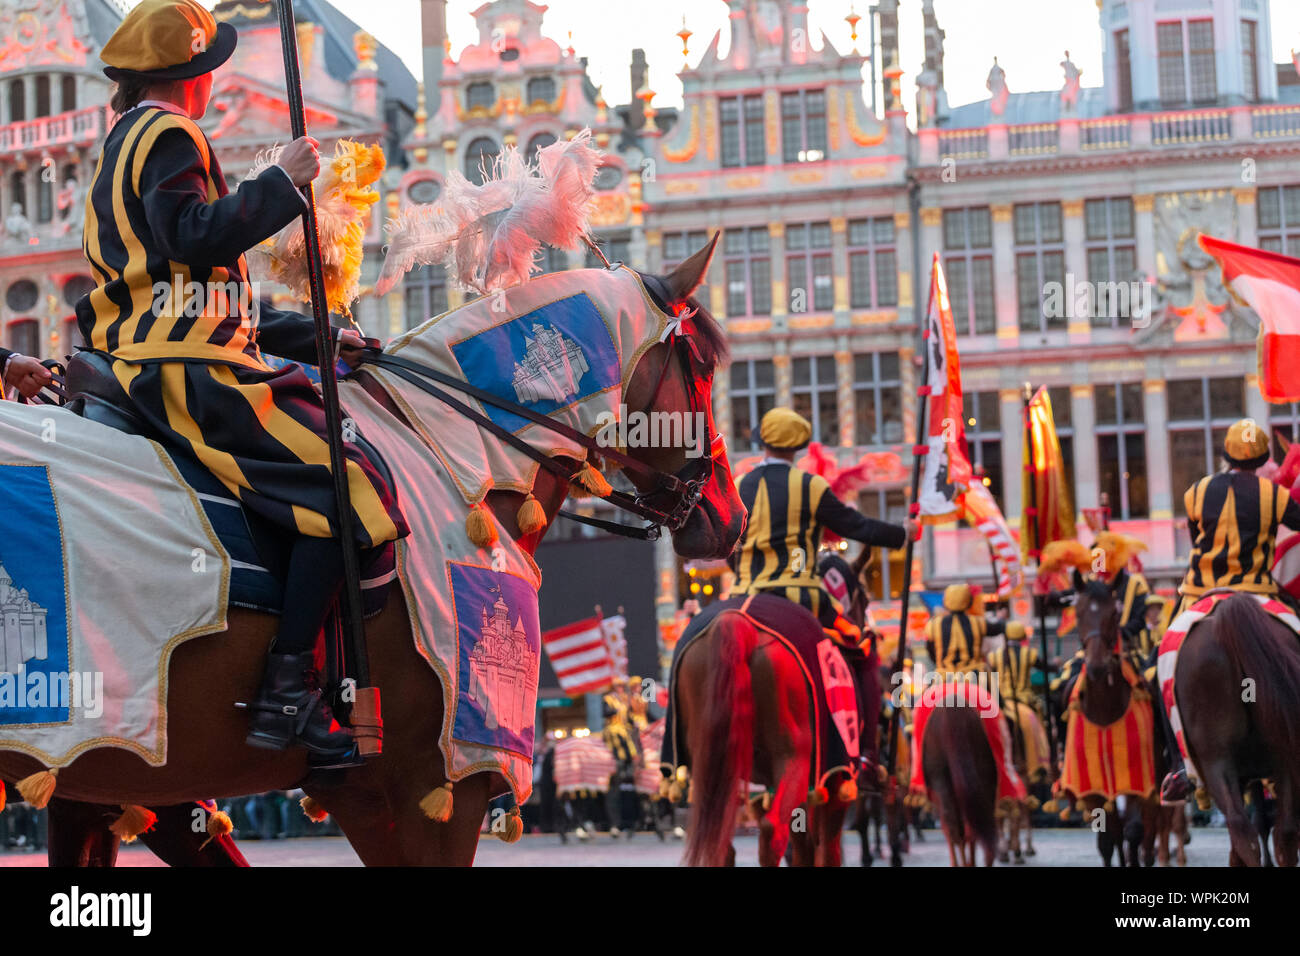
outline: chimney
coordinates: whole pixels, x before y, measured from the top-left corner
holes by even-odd
[[[421,0],[423,82],[427,91],[438,91],[443,71],[443,61],[446,56],[447,26],[446,12],[447,0]]]
[[[631,92],[631,100],[628,110],[628,124],[631,130],[638,131],[645,126],[644,102],[635,95],[645,86],[647,80],[648,66],[644,49],[637,48],[632,51],[632,59],[630,68]]]

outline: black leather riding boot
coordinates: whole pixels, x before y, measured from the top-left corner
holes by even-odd
[[[250,730],[246,742],[256,748],[282,750],[293,744],[304,746],[310,753],[309,764],[320,769],[361,765],[362,760],[351,734],[336,722],[318,687],[313,652],[298,654],[272,654],[268,656],[266,673],[257,700],[248,706],[251,711]]]

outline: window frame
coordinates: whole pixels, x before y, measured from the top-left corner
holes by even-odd
[[[1151,507],[1149,485],[1150,470],[1148,449],[1145,443],[1147,428],[1145,421],[1145,394],[1141,383],[1119,382],[1094,387],[1093,395],[1094,407],[1094,430],[1098,469],[1099,492],[1106,492],[1102,470],[1104,458],[1101,454],[1101,438],[1116,438],[1117,462],[1120,478],[1118,485],[1120,502],[1110,501],[1111,515],[1118,520],[1149,519]],[[1145,514],[1135,515],[1132,508],[1128,475],[1132,474],[1125,440],[1132,435],[1141,436],[1144,473],[1148,481],[1146,496]],[[1123,392],[1125,386],[1135,386],[1139,389],[1139,406],[1143,409],[1140,421],[1131,422],[1124,419]],[[1114,387],[1115,421],[1103,424],[1097,411],[1103,390],[1108,387]]]
[[[1056,281],[1062,284],[1063,294],[1072,294],[1072,290],[1064,289],[1066,272],[1065,257],[1064,215],[1059,201],[1017,203],[1013,205],[1013,241],[1012,252],[1015,266],[1017,301],[1017,325],[1022,333],[1046,335],[1050,332],[1067,330],[1069,321],[1066,314],[1050,319],[1044,309],[1044,292],[1047,282]],[[1037,325],[1027,324],[1026,312],[1030,304],[1022,299],[1023,287],[1022,266],[1028,257],[1032,257],[1035,273],[1035,298],[1032,304]],[[1034,237],[1032,241],[1021,240],[1016,234],[1017,214],[1024,209],[1032,210]],[[1059,238],[1054,240],[1044,239],[1043,209],[1055,206],[1060,232]],[[1049,255],[1058,255],[1060,263],[1060,277],[1049,277],[1045,270],[1045,263]]]
[[[897,231],[892,215],[865,217],[849,220],[846,230],[848,276],[849,280],[849,309],[867,309],[896,308],[898,303]],[[859,261],[864,256],[867,263],[866,275],[867,289],[863,290],[858,281],[859,272],[854,269],[855,261]],[[889,227],[889,241],[885,242],[878,240],[876,226],[882,222],[887,222]],[[892,294],[881,300],[881,274],[889,276],[889,282],[892,286]],[[881,269],[881,256],[888,256],[893,265],[887,269]],[[855,242],[855,233],[865,237],[865,241]],[[864,290],[867,294],[866,302],[858,294]],[[859,234],[856,227],[862,227]]]
[[[831,312],[834,308],[834,242],[832,229],[828,220],[785,224],[785,264],[787,311],[793,313],[792,302],[795,289],[795,271],[797,267],[803,273],[804,281],[800,284],[809,294],[805,304],[809,305],[800,313]],[[826,245],[813,245],[814,230],[825,229]],[[791,234],[802,234],[805,238],[801,248],[791,249]],[[819,286],[818,279],[827,280]],[[819,267],[824,271],[819,273]]]
[[[992,231],[992,213],[989,205],[946,208],[942,210],[942,225],[943,261],[945,272],[948,276],[950,293],[952,289],[953,262],[960,261],[963,265],[961,283],[967,301],[962,308],[955,295],[950,295],[955,324],[959,335],[978,335],[997,334],[996,275]],[[989,315],[985,323],[977,313],[975,282],[970,281],[974,270],[971,266],[977,262],[987,262]],[[982,213],[988,220],[988,244],[976,246],[971,243],[971,212]],[[949,246],[949,217],[963,216],[962,236],[963,246]]]
[[[777,401],[776,364],[771,358],[738,359],[731,363],[728,399],[732,413],[732,431],[738,447],[747,442],[754,451],[761,450],[762,446],[759,436],[759,426],[763,414],[775,406]],[[735,412],[736,402],[745,401],[750,424],[749,435],[742,435],[738,432]],[[771,366],[771,386],[758,385],[757,366],[763,363]],[[734,382],[735,371],[745,369],[745,387],[737,388]],[[765,398],[770,399],[770,405],[761,401]]]
[[[717,104],[719,124],[720,159],[721,167],[728,169],[767,165],[764,95],[759,92],[718,97]],[[735,161],[729,161],[728,130],[735,130]],[[726,109],[728,105],[735,105],[736,115],[734,120],[727,120]],[[756,107],[757,115],[751,115],[751,109]],[[751,151],[757,151],[758,156],[750,156]]]
[[[903,438],[903,399],[902,362],[897,352],[874,351],[853,353],[853,376],[854,444],[861,447],[882,447],[900,444]],[[897,440],[891,440],[886,433],[887,423],[884,416],[885,393],[892,390],[896,393],[899,413]],[[871,441],[863,440],[868,437],[859,410],[858,396],[864,392],[872,394],[873,411],[875,420],[871,428],[871,435],[880,439]],[[885,377],[881,367],[886,356],[892,356],[898,362],[894,377]],[[860,376],[858,363],[859,359],[871,359],[871,379],[865,379]]]
[[[782,142],[782,162],[786,164],[803,164],[827,161],[829,157],[829,140],[826,92],[825,88],[810,87],[796,90],[781,91],[778,107]],[[813,96],[821,96],[820,108],[811,107],[809,102]],[[791,143],[791,129],[798,131],[798,143]],[[794,112],[787,113],[787,103],[795,103]],[[813,123],[820,120],[820,136],[816,134],[817,127]],[[808,155],[815,151],[821,155],[814,157]]]
[[[1131,282],[1131,276],[1116,275],[1116,253],[1124,249],[1131,253],[1133,268],[1137,269],[1136,223],[1131,196],[1107,196],[1085,199],[1084,218],[1084,251],[1087,278],[1095,293],[1101,282],[1126,283]],[[1117,314],[1108,316],[1103,314],[1101,298],[1094,294],[1090,324],[1095,328],[1118,328],[1121,320],[1117,309],[1110,310]],[[1097,203],[1104,204],[1106,228],[1104,237],[1089,237],[1089,223],[1088,208]],[[1127,203],[1130,232],[1127,236],[1115,233],[1115,208],[1117,203]],[[1107,277],[1094,276],[1092,269],[1092,254],[1102,251],[1107,255]],[[1131,314],[1132,308],[1131,301],[1128,305]],[[1072,294],[1071,290],[1066,290],[1067,295]]]

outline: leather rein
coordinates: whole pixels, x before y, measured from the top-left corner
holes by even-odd
[[[522,418],[579,445],[654,484],[650,491],[631,494],[614,489],[602,498],[622,510],[649,523],[639,528],[560,509],[559,516],[615,534],[642,540],[658,540],[664,527],[674,533],[683,527],[703,496],[704,489],[713,477],[716,457],[724,451],[722,436],[713,434],[708,424],[700,455],[673,474],[660,471],[559,421],[451,375],[398,356],[367,347],[365,362],[395,375],[434,398],[568,483],[573,483],[579,477],[561,462],[536,448],[465,401],[447,392],[447,388]],[[698,348],[680,317],[669,325],[660,340],[669,344],[668,354],[645,412],[653,407],[675,355],[679,358],[690,397],[690,414],[698,413],[695,366],[704,364]],[[668,506],[658,507],[650,499],[671,495]]]

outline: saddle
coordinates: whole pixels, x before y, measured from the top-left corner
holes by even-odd
[[[82,417],[125,433],[145,437],[158,443],[196,494],[211,525],[231,558],[230,605],[277,614],[282,610],[284,594],[283,586],[291,541],[280,528],[248,509],[187,450],[168,440],[134,411],[131,400],[112,371],[113,358],[106,353],[81,347],[68,361],[64,382],[68,409]],[[395,552],[392,542],[362,554],[364,614],[368,617],[382,609],[395,567]],[[361,446],[389,482],[392,476],[380,455],[358,434],[353,440]]]

